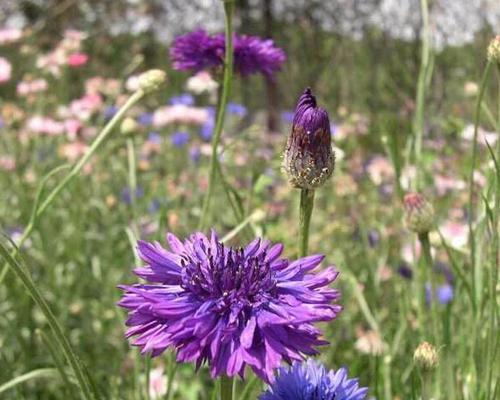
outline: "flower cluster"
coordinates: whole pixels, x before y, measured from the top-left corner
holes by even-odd
[[[171,251],[165,249],[158,243],[140,242],[138,248],[140,256],[147,266],[134,270],[136,274],[150,283],[120,287],[125,293],[119,305],[129,310],[127,337],[135,337],[133,344],[141,347],[142,352],[157,356],[170,347],[177,349],[177,361],[182,362],[195,362],[198,367],[208,362],[212,377],[242,375],[247,364],[257,375],[268,382],[273,381],[273,372],[284,361],[302,360],[304,354],[311,355],[316,354],[315,346],[328,343],[320,338],[321,332],[312,323],[333,320],[342,308],[335,303],[340,294],[327,286],[339,275],[334,268],[328,267],[315,274],[311,272],[321,264],[324,255],[313,255],[293,261],[280,257],[284,247],[280,244],[271,245],[269,241],[257,239],[243,248],[230,248],[221,243],[214,232],[209,237],[197,232],[183,242],[172,234],[166,235]]]
[[[173,62],[173,67],[178,70],[192,70],[197,72],[222,66],[224,61],[225,47],[225,38],[223,34],[209,35],[205,30],[198,30],[176,38],[170,49],[170,56]],[[273,41],[269,39],[263,39],[257,36],[239,35],[235,34],[233,39],[234,63],[235,71],[244,77],[258,72],[271,79],[281,68],[287,58],[283,50],[275,46]]]

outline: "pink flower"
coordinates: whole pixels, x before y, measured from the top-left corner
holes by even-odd
[[[18,29],[12,28],[4,28],[0,29],[0,45],[4,45],[14,43],[21,39],[22,35],[22,31]]]
[[[83,53],[73,53],[68,56],[68,65],[71,67],[79,67],[85,65],[88,61],[89,57],[87,54]]]
[[[70,109],[71,115],[77,118],[81,121],[87,121],[91,116],[102,108],[103,102],[102,97],[98,94],[87,94],[80,98],[72,101],[70,105]]]
[[[468,228],[466,224],[452,221],[447,221],[439,227],[441,233],[448,244],[452,247],[456,249],[463,249],[467,245],[469,233]]]
[[[176,105],[161,107],[154,112],[153,119],[153,125],[156,127],[160,127],[175,123],[180,123],[200,125],[206,122],[209,117],[209,112],[203,108],[186,106],[181,104]]]
[[[150,371],[149,388],[149,395],[151,399],[160,399],[164,397],[167,392],[167,378],[164,373],[163,367],[158,367]]]
[[[17,84],[16,91],[19,96],[26,96],[44,91],[49,87],[45,79],[37,79],[32,81],[22,81]]]
[[[74,118],[70,118],[65,121],[64,122],[65,127],[67,135],[67,136],[70,140],[74,140],[81,129],[82,128],[82,124],[79,120]]]
[[[75,141],[77,142],[67,143],[60,146],[58,152],[60,156],[67,159],[68,161],[73,162],[75,161],[84,155],[88,148],[87,144],[81,141]]]
[[[12,67],[10,63],[4,58],[0,56],[0,84],[4,83],[9,81],[11,77]]]
[[[54,136],[63,134],[65,130],[64,124],[51,118],[40,116],[34,116],[28,120],[27,124],[27,128],[34,133],[43,134],[51,136]]]
[[[0,169],[6,171],[12,171],[15,169],[16,165],[15,159],[11,156],[7,155],[2,155],[4,156],[0,156]]]

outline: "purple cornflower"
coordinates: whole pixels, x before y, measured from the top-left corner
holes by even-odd
[[[223,34],[209,35],[203,30],[199,30],[177,37],[174,41],[170,50],[170,56],[173,62],[174,69],[181,70],[192,70],[196,72],[206,69],[223,66],[225,47],[225,38]],[[274,45],[273,40],[260,38],[256,36],[240,35],[235,34],[233,39],[234,55],[234,70],[244,77],[259,72],[268,78],[273,79],[275,73],[279,71],[286,58],[284,51]]]
[[[360,387],[357,379],[348,379],[346,368],[341,368],[336,371],[327,371],[323,365],[312,358],[302,363],[294,363],[290,368],[280,368],[279,373],[274,384],[271,385],[269,389],[260,396],[258,400],[364,400],[369,389]]]
[[[294,116],[294,112],[289,110],[286,110],[281,112],[281,118],[283,122],[291,124],[293,122]]]
[[[103,114],[104,118],[106,121],[112,119],[114,116],[118,111],[118,107],[114,105],[109,105],[104,109]]]
[[[176,96],[172,96],[169,100],[169,104],[172,105],[183,105],[190,106],[194,105],[194,97],[190,94],[185,94],[187,93]]]
[[[323,108],[317,106],[316,99],[310,88],[307,88],[300,97],[295,112],[291,132],[288,138],[283,160],[283,168],[287,175],[290,184],[294,187],[304,189],[314,189],[324,184],[334,171],[335,155],[332,150],[331,141],[330,124],[328,114]]]
[[[148,134],[147,140],[149,143],[154,144],[161,144],[162,140],[162,139],[161,135],[158,132],[152,131]]]
[[[138,253],[147,266],[135,270],[136,275],[151,283],[120,287],[125,293],[118,304],[129,311],[127,338],[136,337],[132,344],[141,347],[142,352],[157,356],[170,347],[177,349],[177,362],[195,362],[198,368],[206,362],[213,378],[222,375],[233,376],[237,374],[243,377],[246,365],[267,382],[273,381],[273,371],[284,361],[302,360],[304,354],[316,354],[315,346],[327,344],[313,323],[333,320],[342,308],[334,303],[339,297],[339,292],[327,286],[336,279],[338,272],[331,266],[316,273],[311,273],[324,259],[324,255],[314,255],[291,261],[280,257],[284,246],[258,238],[243,248],[230,248],[221,243],[213,231],[210,238],[201,233],[194,233],[183,243],[172,234],[166,235],[171,251],[165,249],[158,243],[138,242]]]
[[[130,187],[126,187],[122,189],[121,194],[121,198],[123,202],[127,204],[131,204],[132,202],[132,192]],[[135,191],[135,199],[139,198],[143,196],[144,192],[142,187],[138,186]]]
[[[189,142],[190,136],[188,132],[180,131],[181,132],[176,132],[172,134],[171,139],[172,144],[176,147],[181,148],[183,147]]]
[[[199,162],[199,161],[201,157],[201,149],[197,146],[192,146],[189,151],[189,155],[191,160],[196,163]]]

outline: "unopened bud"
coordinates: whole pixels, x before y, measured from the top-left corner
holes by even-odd
[[[330,124],[327,112],[322,107],[317,107],[316,99],[308,87],[301,96],[296,108],[293,122],[292,131],[288,139],[283,161],[283,168],[291,185],[296,188],[307,189],[314,189],[323,185],[333,172],[335,163],[335,155],[332,150]]]
[[[129,135],[135,133],[137,130],[139,126],[137,122],[132,118],[130,117],[126,117],[122,122],[120,128],[121,133],[125,135]]]
[[[489,44],[487,50],[487,59],[492,62],[496,62],[500,64],[500,35],[498,35],[492,39]]]
[[[405,195],[404,199],[405,217],[405,222],[408,229],[413,232],[420,234],[430,232],[434,225],[434,210],[432,205],[421,193],[410,193]]]
[[[139,88],[145,93],[150,93],[155,91],[159,89],[164,82],[165,82],[167,77],[166,73],[162,70],[156,69],[151,70],[147,71],[139,76]]]
[[[439,356],[437,351],[435,347],[427,342],[422,342],[417,348],[414,353],[413,358],[415,363],[417,367],[421,369],[422,371],[427,372],[435,370],[439,362]]]

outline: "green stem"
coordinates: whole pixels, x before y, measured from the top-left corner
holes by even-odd
[[[223,375],[220,379],[220,400],[233,400],[234,380],[233,378]]]
[[[314,203],[314,195],[315,193],[313,189],[302,189],[301,192],[300,202],[299,223],[299,257],[303,257],[307,255],[308,251],[309,235],[310,221],[313,209]]]
[[[416,107],[414,125],[415,142],[414,143],[414,160],[417,167],[416,188],[414,189],[418,190],[421,184],[421,171],[423,170],[421,164],[421,158],[422,142],[424,127],[424,122],[426,89],[426,85],[429,79],[430,70],[430,58],[431,56],[429,42],[429,9],[427,0],[420,0],[423,28],[422,39],[421,62],[417,86]]]
[[[199,224],[199,230],[205,229],[210,221],[210,204],[214,193],[217,170],[218,156],[217,151],[224,124],[226,108],[232,86],[233,64],[233,34],[232,21],[234,10],[234,0],[224,0],[225,22],[225,41],[226,45],[224,65],[223,87],[221,96],[218,105],[215,129],[212,140],[212,150],[209,171],[209,177],[207,194],[204,199],[201,216]]]
[[[422,282],[425,288],[426,281],[430,284],[430,290],[431,294],[429,299],[430,303],[431,313],[429,318],[434,339],[435,343],[439,343],[440,340],[438,330],[438,315],[436,294],[434,280],[432,275],[434,263],[432,257],[430,244],[429,237],[428,233],[423,233],[418,235],[422,250],[424,261],[424,265],[420,268],[425,268],[425,273],[420,276],[424,276],[424,282]],[[425,323],[422,320],[421,323]]]
[[[489,61],[486,66],[482,78],[480,88],[477,100],[475,112],[475,117],[473,139],[472,148],[471,167],[468,184],[469,186],[468,213],[469,242],[470,246],[470,260],[472,276],[471,283],[472,281],[472,288],[474,303],[474,308],[475,310],[478,303],[477,293],[476,272],[476,265],[475,260],[476,254],[475,247],[475,237],[473,229],[474,211],[473,203],[474,197],[474,176],[478,145],[477,144],[478,129],[481,110],[481,104],[483,99],[490,70],[493,62]]]
[[[170,400],[173,390],[172,391],[174,379],[178,368],[178,365],[174,354],[171,354],[168,372],[167,379],[167,390],[165,396],[165,400]]]
[[[422,400],[431,400],[432,398],[432,374],[428,372],[423,372],[422,375]]]
[[[0,243],[0,255],[4,258],[8,265],[14,273],[21,281],[35,303],[40,309],[45,317],[54,335],[54,338],[72,369],[81,391],[82,398],[88,400],[97,399],[99,396],[92,390],[91,386],[86,377],[83,367],[77,357],[70,343],[58,321],[48,304],[26,270],[17,260],[15,260],[3,243]]]

